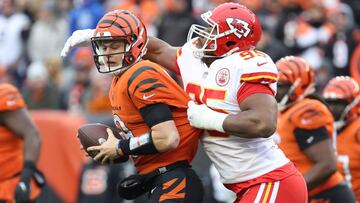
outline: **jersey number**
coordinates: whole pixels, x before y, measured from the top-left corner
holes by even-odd
[[[114,113],[113,117],[115,125],[124,132],[126,137],[122,139],[131,139],[129,138],[134,137],[132,132],[127,128],[125,124],[116,113],[115,115]]]
[[[196,101],[198,103],[206,104],[208,99],[219,100],[225,100],[226,94],[226,90],[218,90],[207,88],[202,88],[202,86],[192,83],[188,83],[186,87],[186,91],[192,99]],[[211,137],[228,137],[228,135],[227,134],[215,131],[208,131]],[[221,109],[213,109],[213,110],[224,113],[229,113]]]
[[[251,50],[253,51],[247,50],[249,51],[244,51],[240,52],[239,56],[240,54],[240,58],[241,56],[244,60],[248,60],[254,58],[256,56],[258,56],[266,58],[266,56],[263,52],[256,50]]]
[[[188,83],[186,87],[186,91],[192,99],[196,101],[198,103],[206,104],[208,99],[220,100],[224,100],[226,95],[226,90],[218,90],[207,88],[202,88],[202,86],[192,83]],[[223,112],[225,111],[220,111]]]

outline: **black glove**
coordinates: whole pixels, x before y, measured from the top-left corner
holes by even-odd
[[[30,181],[35,172],[37,171],[35,163],[31,161],[25,161],[23,170],[22,171],[20,175],[20,179],[18,184],[16,185],[15,192],[15,199],[16,203],[25,203],[30,202],[30,194],[31,192]]]

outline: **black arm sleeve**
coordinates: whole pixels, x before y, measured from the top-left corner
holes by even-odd
[[[163,103],[158,103],[150,105],[144,107],[140,109],[140,113],[142,116],[145,122],[149,127],[150,128],[157,124],[161,123],[165,121],[173,120],[172,113],[168,105]]]
[[[294,132],[296,140],[301,150],[304,150],[309,147],[317,143],[326,139],[329,139],[330,137],[325,127],[321,127],[321,128],[310,130],[301,129],[299,128],[295,129],[295,132]]]

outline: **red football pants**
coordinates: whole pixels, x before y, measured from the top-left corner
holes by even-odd
[[[279,181],[263,183],[254,185],[248,188],[245,193],[239,194],[238,193],[237,198],[234,203],[290,203],[288,202],[295,203],[308,203],[308,194],[307,190],[306,183],[302,175],[298,173],[294,174],[289,176]]]

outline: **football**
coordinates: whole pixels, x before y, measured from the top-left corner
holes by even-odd
[[[83,148],[88,155],[93,158],[95,157],[97,153],[96,151],[89,152],[88,153],[87,148],[91,146],[96,146],[100,145],[106,141],[108,136],[106,129],[111,127],[100,123],[92,123],[90,124],[86,124],[82,126],[78,129],[78,134],[77,136]],[[128,160],[128,156],[124,157],[118,158],[114,160],[114,163],[120,163],[124,162]],[[114,135],[119,139],[122,139],[118,133],[113,131]]]

